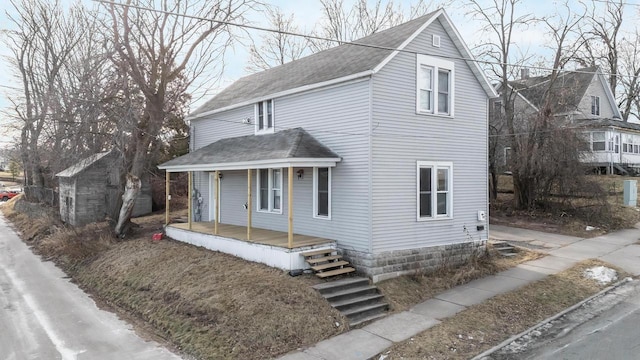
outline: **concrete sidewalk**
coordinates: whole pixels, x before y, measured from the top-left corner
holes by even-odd
[[[514,290],[527,284],[567,269],[583,259],[597,258],[617,266],[634,275],[640,275],[640,229],[629,229],[589,239],[546,233],[523,229],[492,225],[490,229],[490,239],[524,243],[548,253],[546,257],[524,263],[505,271],[451,289],[415,306],[410,310],[394,314],[359,329],[352,330],[321,342],[309,348],[282,356],[280,360],[327,360],[336,359],[353,360],[368,359],[375,356],[394,344],[405,340],[440,323],[441,320],[452,316],[468,307],[478,304],[494,296]]]

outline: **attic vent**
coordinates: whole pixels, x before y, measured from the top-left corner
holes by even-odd
[[[433,35],[433,46],[436,47],[440,47],[440,36],[438,35]]]

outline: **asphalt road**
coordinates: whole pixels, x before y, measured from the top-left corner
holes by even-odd
[[[489,356],[488,359],[528,359],[599,360],[603,359],[614,360],[640,359],[640,284],[637,280],[626,284],[606,295],[571,312],[540,330],[532,332],[517,340],[521,343],[515,346],[510,345]]]
[[[83,359],[101,360],[106,359],[148,359],[159,360],[180,358],[154,342],[146,341],[135,334],[131,327],[112,313],[98,309],[93,301],[76,286],[67,280],[64,273],[50,262],[44,262],[30,251],[9,226],[4,218],[0,216],[0,359],[8,360],[45,359],[60,359],[64,360]]]

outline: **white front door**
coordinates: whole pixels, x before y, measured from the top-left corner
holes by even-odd
[[[218,187],[218,192],[216,195],[215,172],[209,172],[209,196],[208,211],[208,221],[215,221],[216,198],[219,198],[220,190]],[[221,184],[221,182],[218,183]]]

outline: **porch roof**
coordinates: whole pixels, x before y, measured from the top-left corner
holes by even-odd
[[[342,159],[331,150],[301,128],[283,130],[272,134],[246,136],[222,139],[183,156],[173,159],[158,166],[168,172],[229,170],[235,170],[286,167],[333,167]]]

